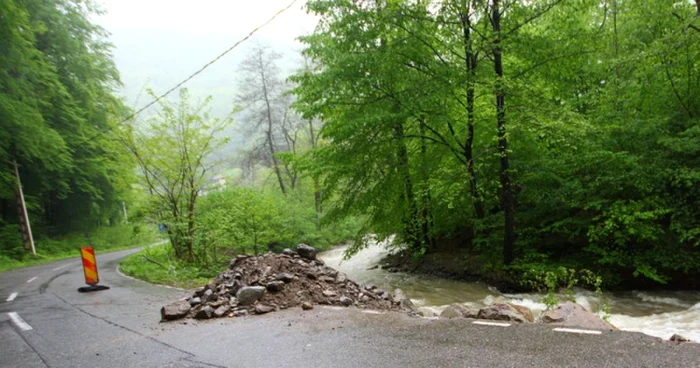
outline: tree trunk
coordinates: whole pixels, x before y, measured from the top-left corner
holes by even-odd
[[[313,179],[314,185],[314,203],[317,214],[322,213],[323,211],[321,202],[322,198],[320,187],[319,178],[315,176]],[[309,119],[308,122],[310,137],[310,142],[312,149],[316,149],[317,147],[316,137],[313,126],[313,119]],[[319,227],[318,220],[317,222],[317,228]]]
[[[403,123],[397,123],[394,127],[394,135],[397,140],[397,157],[399,174],[402,178],[405,190],[405,196],[409,209],[409,217],[406,232],[407,241],[414,246],[420,247],[423,238],[419,235],[420,228],[417,222],[418,216],[418,212],[410,171],[408,153],[407,149],[405,145]]]
[[[467,72],[466,91],[467,105],[466,103],[468,132],[464,147],[464,154],[466,162],[466,168],[470,184],[470,191],[475,212],[477,219],[484,219],[484,210],[483,201],[478,192],[477,180],[474,167],[473,149],[475,114],[474,115],[475,89],[474,85],[476,76],[477,58],[473,50],[470,29],[470,21],[469,8],[466,1],[462,1],[462,7],[461,18],[463,33],[463,38],[465,57],[464,59]]]
[[[186,241],[188,261],[190,262],[194,262],[194,250],[195,220],[195,213],[196,207],[195,207],[197,195],[197,189],[194,182],[192,178],[190,178],[190,197],[188,202],[187,225],[187,236]]]
[[[503,261],[506,265],[511,264],[514,258],[514,245],[515,241],[514,226],[514,217],[515,203],[510,181],[507,136],[505,109],[505,95],[503,83],[503,72],[500,27],[500,13],[499,0],[492,0],[492,22],[494,34],[493,48],[494,64],[496,79],[496,95],[497,117],[498,139],[498,147],[500,158],[500,167],[501,199],[505,217],[504,230],[503,257]]]
[[[283,195],[287,194],[285,185],[279,168],[279,164],[277,159],[275,156],[275,151],[272,139],[271,125],[266,133],[266,138],[271,155],[272,162],[275,173],[278,180],[281,191]]]
[[[272,118],[271,107],[266,84],[264,71],[262,60],[260,60],[261,69],[260,72],[261,78],[261,82],[263,89],[263,95],[266,106],[266,115],[268,123],[268,128],[266,134],[267,141],[269,148],[273,166],[276,176],[277,176],[280,188],[283,195],[287,194],[286,188],[280,170],[278,161],[275,155],[275,150],[273,141],[272,130],[273,123]]]
[[[420,193],[420,211],[418,215],[421,222],[422,241],[430,248],[432,248],[434,244],[431,235],[431,229],[433,225],[432,203],[429,179],[427,156],[427,146],[425,136],[425,125],[423,121],[419,126],[421,131],[421,145],[420,149],[421,155],[421,181],[424,188]]]

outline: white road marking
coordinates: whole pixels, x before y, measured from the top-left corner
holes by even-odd
[[[561,328],[554,328],[553,331],[562,332],[572,333],[587,334],[600,334],[603,332],[596,330],[585,330],[581,329]]]
[[[6,301],[9,302],[13,301],[17,296],[19,294],[16,292],[14,292],[10,294]]]
[[[65,264],[65,265],[54,268],[53,271],[57,271],[70,265],[71,264]]]
[[[8,315],[12,321],[13,322],[14,322],[17,327],[23,331],[27,331],[32,330],[32,327],[28,324],[15,312],[9,312]]]
[[[504,327],[508,327],[512,324],[508,323],[493,322],[479,321],[474,321],[473,324],[479,325],[492,326]]]
[[[37,277],[34,277],[32,278],[27,281],[27,283],[31,283],[33,281],[37,279]]]

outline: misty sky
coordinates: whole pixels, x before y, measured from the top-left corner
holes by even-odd
[[[97,17],[95,21],[111,33],[110,40],[115,45],[114,57],[124,85],[123,94],[129,106],[143,105],[149,99],[143,94],[137,102],[136,98],[146,84],[160,94],[208,62],[268,19],[275,13],[289,4],[292,0],[198,0],[97,0],[105,11],[105,15]],[[302,9],[304,1],[300,1],[253,36],[257,41],[271,45],[285,56],[283,68],[290,72],[299,62],[298,52],[303,47],[294,39],[300,35],[312,33],[317,21]],[[250,41],[246,41],[187,85],[195,96],[213,95],[213,112],[217,113],[231,105],[237,81],[236,69],[249,49]]]

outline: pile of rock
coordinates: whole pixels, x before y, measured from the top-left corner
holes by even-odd
[[[268,253],[258,256],[239,256],[230,263],[229,268],[205,286],[195,290],[192,296],[163,307],[161,311],[162,320],[173,320],[187,317],[201,319],[242,316],[249,314],[262,314],[282,309],[301,307],[305,310],[312,309],[314,304],[344,306],[352,306],[377,310],[394,310],[415,311],[415,307],[400,290],[396,290],[393,295],[372,285],[362,286],[348,279],[346,275],[325,265],[323,261],[316,259],[316,250],[308,245],[300,244],[295,251],[286,248],[281,254]]]

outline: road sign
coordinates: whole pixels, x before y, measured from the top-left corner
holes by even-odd
[[[97,267],[96,259],[93,247],[81,247],[80,249],[85,279],[85,283],[89,285],[88,287],[82,287],[77,290],[81,292],[95,291],[109,289],[109,287],[101,285],[97,285],[99,282],[99,277]]]

